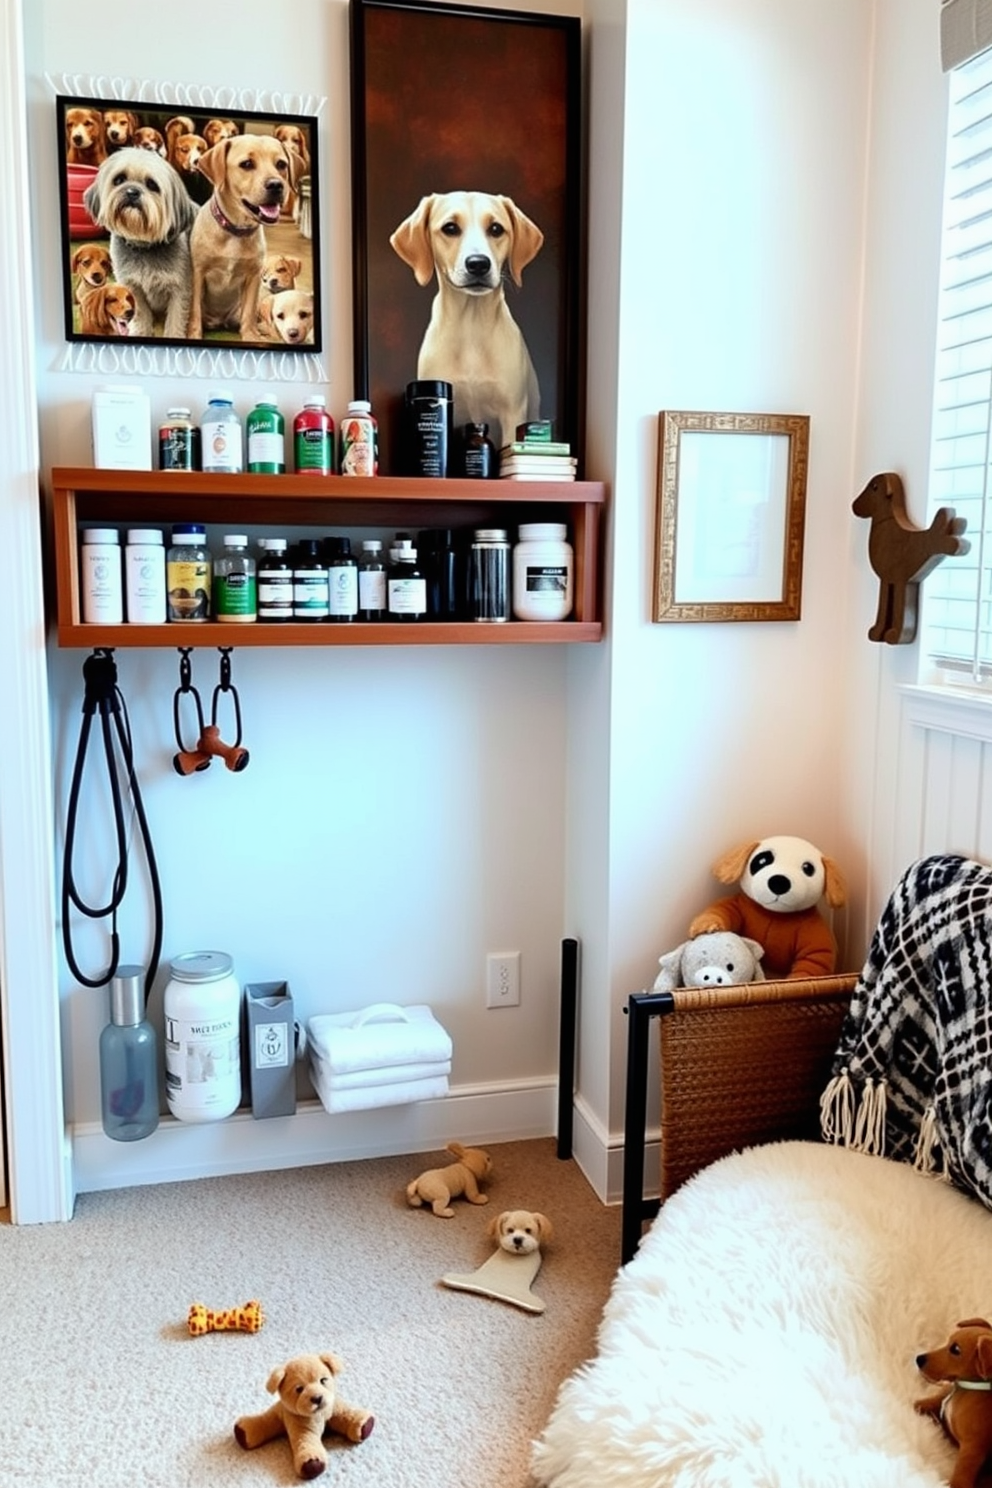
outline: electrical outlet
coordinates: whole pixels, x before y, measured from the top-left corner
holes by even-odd
[[[520,952],[503,952],[501,953],[488,953],[486,963],[486,1007],[491,1008],[517,1006],[520,1002]]]

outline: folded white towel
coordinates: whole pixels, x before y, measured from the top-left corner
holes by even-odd
[[[341,1091],[373,1085],[385,1085],[450,1075],[451,1060],[382,1067],[376,1070],[360,1070],[342,1074],[329,1073],[326,1065],[322,1065],[320,1077],[325,1088]],[[320,1060],[311,1050],[311,1066]]]
[[[382,1002],[351,1013],[316,1015],[308,1020],[309,1039],[326,1067],[327,1073],[336,1076],[363,1070],[377,1070],[392,1066],[444,1062],[452,1058],[452,1041],[427,1005],[402,1006]]]
[[[448,1079],[446,1075],[394,1083],[369,1084],[351,1089],[329,1088],[314,1075],[314,1082],[324,1108],[331,1114],[403,1104],[444,1097],[448,1092]],[[312,1075],[316,1066],[311,1065]]]

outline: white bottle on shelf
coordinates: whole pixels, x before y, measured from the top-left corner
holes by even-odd
[[[121,553],[119,535],[115,529],[91,528],[83,530],[80,556],[81,578],[81,606],[83,623],[120,624],[123,620],[123,593]]]

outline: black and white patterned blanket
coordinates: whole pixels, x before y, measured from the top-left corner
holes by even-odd
[[[841,1033],[830,1082],[821,1098],[821,1128],[825,1140],[858,1147],[939,1172],[992,1208],[992,868],[958,855],[929,856],[909,866],[895,887],[878,924]]]

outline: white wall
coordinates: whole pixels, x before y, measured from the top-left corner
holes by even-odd
[[[243,980],[288,977],[301,1016],[389,999],[430,1002],[454,1038],[453,1087],[486,1093],[542,1088],[540,1130],[550,1130],[557,1060],[559,949],[564,926],[565,695],[567,662],[563,647],[237,650],[232,661],[252,764],[237,777],[216,768],[185,780],[173,772],[172,694],[178,682],[177,655],[170,651],[119,651],[117,661],[134,728],[136,759],[165,893],[164,957],[204,945],[230,950]],[[218,4],[191,48],[186,27],[123,34],[112,76],[327,99],[319,127],[328,405],[338,415],[352,392],[348,12],[346,0],[296,0],[292,24],[272,25],[271,11],[257,3]],[[41,0],[25,19],[37,275],[37,326],[42,467],[89,462],[88,417],[94,377],[59,370],[63,353],[54,99],[43,75],[69,72],[83,84],[107,74],[106,49],[95,29],[66,0]],[[61,983],[68,1120],[91,1137],[99,1117],[97,1038],[106,1016],[106,991],[80,989],[64,968]],[[50,650],[58,853],[80,713],[84,653]],[[110,858],[102,794],[93,780],[79,825],[81,887],[95,897],[106,893]],[[520,1009],[485,1011],[483,976],[487,949],[522,953]],[[148,911],[137,852],[122,923],[123,958],[140,961],[146,956]],[[154,417],[178,398],[201,406],[210,381],[150,379]],[[193,679],[208,700],[217,676],[217,653],[206,646],[193,655]],[[85,968],[105,965],[106,939],[83,926],[76,931]],[[302,385],[277,389],[287,414],[302,402]],[[154,1149],[148,1142],[128,1155],[136,1174]],[[263,388],[234,384],[241,405],[250,406]],[[409,1124],[409,1112],[391,1113],[397,1143]],[[335,1153],[337,1125],[327,1121],[327,1153]]]
[[[590,130],[589,474],[611,481],[607,643],[564,651],[247,653],[234,659],[253,759],[247,774],[180,781],[170,773],[172,653],[130,653],[120,658],[167,895],[166,955],[206,941],[232,949],[244,976],[289,975],[308,1009],[356,1004],[394,988],[432,1000],[455,1032],[457,1083],[497,1088],[554,1074],[558,937],[575,933],[584,943],[578,1102],[580,1157],[601,1193],[615,1188],[625,1057],[624,999],[653,978],[657,954],[682,938],[690,914],[717,891],[707,865],[739,838],[779,831],[809,836],[843,864],[852,892],[846,954],[857,962],[888,871],[871,863],[873,835],[891,836],[893,811],[872,761],[895,735],[884,727],[897,682],[912,671],[913,653],[886,655],[863,638],[874,607],[863,532],[849,510],[858,485],[878,467],[925,469],[942,97],[932,0],[694,0],[591,0],[586,4]],[[657,414],[663,407],[809,412],[812,423],[802,621],[795,624],[651,625]],[[232,80],[225,16],[249,36],[252,3],[218,7],[194,52],[169,28],[115,63],[115,74],[326,94],[323,161],[332,406],[350,393],[346,4],[296,0],[293,28],[263,28],[264,46],[245,46]],[[26,20],[36,211],[40,388],[44,464],[84,461],[88,383],[55,370],[60,352],[53,119],[43,71],[104,72],[102,45],[63,0],[42,0]],[[63,981],[70,1117],[95,1120],[94,1046],[102,1011]],[[61,801],[78,723],[80,653],[51,653],[57,800]],[[486,947],[523,949],[525,998],[519,1012],[482,1013],[481,962]],[[265,871],[273,820],[292,827],[276,873]],[[400,816],[408,864],[391,857]],[[176,389],[152,388],[159,409]]]
[[[871,49],[871,9],[856,0],[826,6],[781,0],[629,1],[621,89],[605,83],[593,97],[593,132],[617,95],[623,99],[622,214],[616,346],[593,353],[619,372],[614,399],[590,402],[591,447],[615,445],[609,699],[609,858],[593,871],[607,884],[608,990],[584,1023],[583,1088],[614,1151],[621,1136],[626,1027],[622,1012],[627,995],[653,981],[658,953],[681,941],[694,911],[720,890],[707,871],[714,858],[740,840],[781,832],[807,836],[840,861],[856,889],[865,874],[864,841],[842,821],[839,753],[846,687],[842,647],[850,570],[851,486]],[[811,439],[802,620],[794,624],[654,625],[649,621],[653,553],[658,411],[666,408],[809,413]],[[591,219],[609,220],[616,186],[602,171],[592,181]],[[601,228],[603,263],[598,265],[594,228],[591,277],[611,279],[613,243]]]

